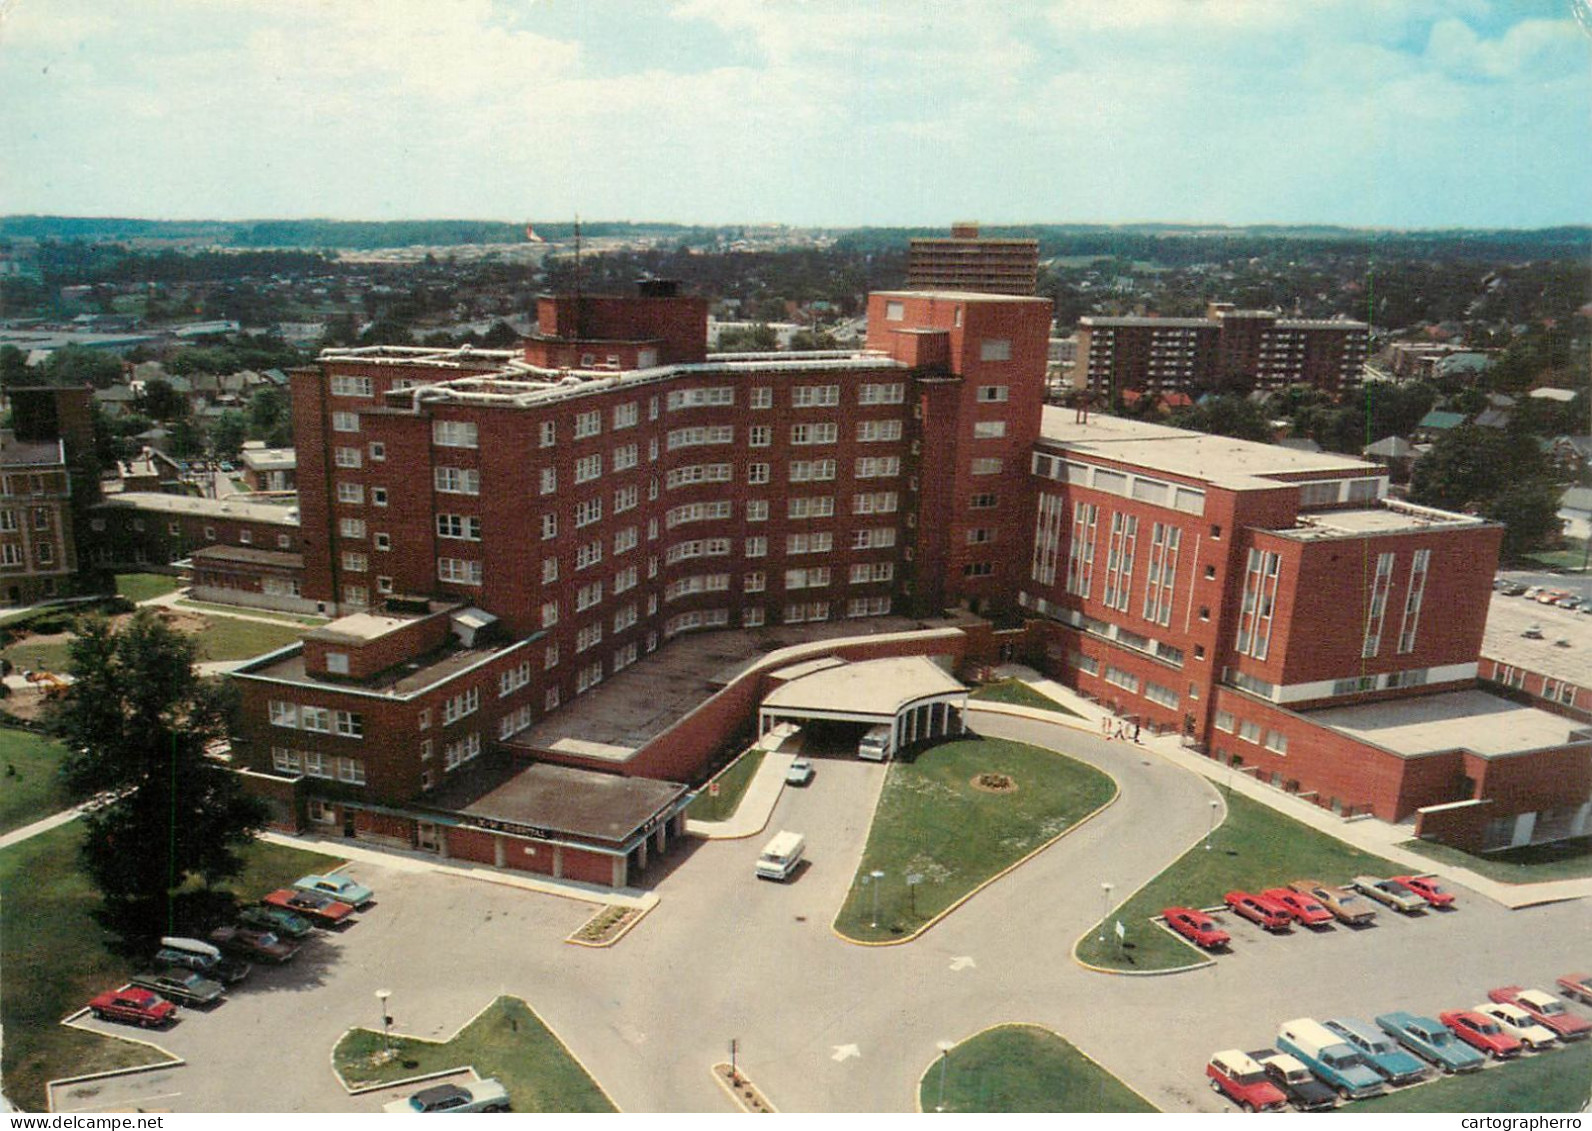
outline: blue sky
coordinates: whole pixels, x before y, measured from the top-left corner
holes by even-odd
[[[1396,227],[1527,227],[1592,222],[1592,40],[1564,0],[503,0],[0,0],[0,211],[185,218],[244,217],[614,219],[823,225],[1072,222],[1332,223]]]

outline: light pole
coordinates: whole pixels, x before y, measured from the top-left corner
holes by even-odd
[[[876,929],[878,925],[879,911],[879,897],[880,883],[886,874],[881,870],[874,870],[870,874],[873,884],[873,910],[871,926]]]
[[[1103,898],[1103,909],[1101,921],[1101,933],[1099,937],[1101,942],[1106,942],[1107,923],[1109,919],[1111,904],[1111,895],[1114,885],[1109,882],[1103,882],[1101,886]]]
[[[953,1041],[943,1039],[937,1042],[937,1046],[942,1055],[938,1103],[936,1107],[936,1112],[943,1112],[945,1108],[945,1100],[946,1078],[950,1051],[955,1047]]]
[[[1221,804],[1213,798],[1209,803],[1210,811],[1210,820],[1205,841],[1205,848],[1208,852],[1211,848],[1211,840],[1217,813]]]
[[[387,1052],[391,1053],[390,1027],[391,1019],[388,1011],[387,1004],[392,992],[386,989],[378,989],[375,993],[379,1003],[381,1013],[384,1047]]]

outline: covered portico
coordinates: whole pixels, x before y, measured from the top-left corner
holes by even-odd
[[[763,699],[759,709],[759,734],[765,734],[782,723],[821,720],[892,726],[894,739],[892,750],[930,739],[964,734],[968,689],[928,657],[917,656],[854,662],[832,657],[813,660],[769,673],[780,685]]]

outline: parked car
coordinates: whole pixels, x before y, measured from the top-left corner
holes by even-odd
[[[318,893],[357,908],[374,900],[374,890],[346,876],[306,875],[294,882],[293,889]]]
[[[1441,1021],[1401,1011],[1376,1016],[1375,1021],[1379,1027],[1406,1048],[1436,1065],[1444,1073],[1468,1072],[1481,1068],[1487,1058],[1483,1053],[1460,1042]]]
[[[151,990],[129,984],[100,994],[90,1001],[88,1009],[95,1018],[129,1023],[148,1028],[174,1023],[178,1013],[178,1007]]]
[[[1266,897],[1239,890],[1227,892],[1223,901],[1233,912],[1271,931],[1290,931],[1294,916],[1287,908]]]
[[[1287,1097],[1269,1078],[1259,1063],[1243,1051],[1232,1049],[1213,1054],[1205,1070],[1212,1090],[1225,1095],[1246,1112],[1280,1110],[1286,1105]]]
[[[1303,1112],[1329,1110],[1337,1105],[1337,1096],[1333,1089],[1315,1077],[1305,1065],[1295,1057],[1271,1048],[1251,1051],[1248,1055],[1261,1065],[1269,1080],[1281,1090],[1296,1109]]]
[[[1512,597],[1517,596],[1521,596],[1527,592],[1527,587],[1517,582],[1507,582],[1499,590],[1503,595]]]
[[[1534,599],[1539,603],[1546,604],[1554,604],[1561,599],[1570,595],[1568,591],[1560,589],[1545,588],[1540,590]]]
[[[249,963],[226,958],[216,946],[202,940],[184,937],[169,936],[161,938],[161,946],[154,956],[154,962],[159,966],[181,967],[195,971],[213,980],[230,985],[243,980],[251,971]]]
[[[334,926],[344,921],[354,910],[353,906],[321,893],[288,888],[275,891],[264,897],[263,903],[290,911],[307,918],[323,926]]]
[[[1388,1035],[1375,1026],[1355,1018],[1333,1018],[1324,1022],[1326,1028],[1339,1035],[1360,1053],[1375,1071],[1394,1086],[1417,1082],[1427,1075],[1427,1066],[1395,1043]]]
[[[1377,913],[1366,901],[1342,887],[1324,884],[1316,880],[1297,880],[1290,885],[1296,892],[1313,897],[1339,921],[1351,926],[1361,926],[1373,924]]]
[[[204,977],[194,970],[173,967],[161,970],[145,972],[136,975],[129,981],[132,985],[151,990],[168,999],[195,1005],[209,1005],[219,1002],[224,994],[224,987],[219,983]]]
[[[1491,1001],[1517,1006],[1564,1041],[1580,1040],[1592,1035],[1592,1024],[1567,1010],[1563,1002],[1553,995],[1538,989],[1524,989],[1518,986],[1506,986],[1490,990],[1488,996]]]
[[[243,925],[269,931],[283,938],[298,940],[309,936],[314,930],[314,924],[308,919],[284,908],[271,905],[260,904],[246,908],[239,912],[238,919]]]
[[[785,780],[788,784],[802,786],[808,784],[813,778],[815,774],[813,763],[807,759],[796,759],[791,764],[787,771]]]
[[[1587,1004],[1592,1004],[1592,973],[1572,973],[1560,977],[1556,980],[1556,984],[1562,993],[1573,1000],[1578,1000]]]
[[[1440,885],[1436,877],[1432,875],[1400,875],[1392,878],[1418,894],[1432,907],[1438,909],[1449,909],[1454,906],[1455,896]]]
[[[1406,914],[1424,911],[1428,905],[1426,900],[1415,891],[1396,880],[1360,875],[1350,881],[1354,889],[1377,901]]]
[[[1294,1056],[1345,1099],[1360,1099],[1382,1094],[1386,1089],[1385,1080],[1366,1061],[1362,1054],[1339,1035],[1311,1018],[1299,1018],[1283,1023],[1278,1029],[1277,1044],[1279,1049]]]
[[[299,945],[281,941],[274,933],[239,926],[223,926],[211,932],[211,940],[222,948],[256,960],[279,964],[290,961],[299,951]]]
[[[1487,1056],[1497,1059],[1509,1059],[1519,1055],[1523,1047],[1520,1041],[1504,1031],[1495,1019],[1471,1010],[1441,1012],[1439,1018],[1458,1038]]]
[[[496,1078],[486,1078],[462,1084],[445,1083],[425,1088],[404,1099],[387,1103],[382,1110],[387,1113],[413,1113],[504,1112],[510,1110],[510,1099],[506,1089]]]
[[[1218,927],[1215,921],[1202,912],[1190,908],[1172,907],[1164,910],[1162,914],[1168,926],[1179,934],[1205,949],[1216,949],[1230,944],[1230,935]]]
[[[1559,599],[1554,602],[1556,606],[1570,610],[1577,610],[1583,603],[1583,599],[1576,595],[1568,595]]]
[[[1475,1006],[1475,1011],[1490,1017],[1497,1022],[1504,1032],[1518,1039],[1528,1051],[1539,1051],[1554,1047],[1559,1041],[1554,1031],[1539,1023],[1533,1016],[1517,1005],[1488,1001]]]
[[[1273,888],[1264,890],[1261,895],[1286,908],[1297,922],[1312,928],[1327,925],[1335,921],[1332,913],[1316,900],[1309,896],[1289,888]]]

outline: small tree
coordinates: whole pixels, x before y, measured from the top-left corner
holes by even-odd
[[[115,923],[130,935],[158,934],[173,918],[173,900],[179,889],[196,876],[207,885],[239,873],[243,865],[239,852],[263,825],[266,813],[262,802],[241,793],[235,774],[206,756],[208,744],[225,734],[229,700],[221,685],[203,680],[194,671],[194,643],[143,609],[117,628],[103,618],[85,619],[70,647],[73,684],[52,715],[52,726],[70,750],[63,771],[69,785],[78,790],[115,792],[117,800],[86,819],[85,864]]]

